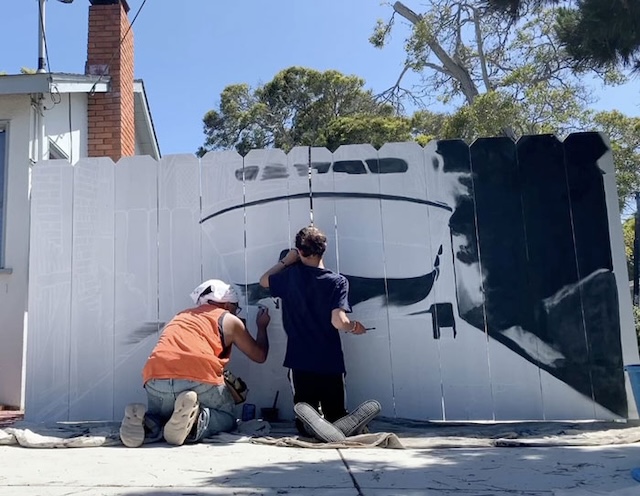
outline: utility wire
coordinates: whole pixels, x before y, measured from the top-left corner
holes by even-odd
[[[114,52],[111,58],[100,75],[99,76],[97,81],[93,85],[89,92],[89,95],[92,96],[95,94],[95,90],[97,86],[101,81],[106,74],[106,72],[115,58],[119,52],[122,45],[126,39],[138,17],[141,12],[147,1],[148,0],[143,0],[128,28],[121,40],[118,47]]]

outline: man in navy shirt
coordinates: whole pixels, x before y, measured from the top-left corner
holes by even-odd
[[[346,416],[344,388],[345,366],[339,331],[361,334],[367,332],[361,322],[349,320],[347,313],[352,311],[348,301],[348,282],[345,276],[324,268],[323,257],[327,245],[326,236],[317,228],[311,226],[300,229],[295,238],[295,249],[292,249],[260,278],[260,284],[270,290],[272,296],[281,298],[284,328],[288,337],[284,366],[290,369],[290,378],[294,392],[294,403],[306,403],[322,413],[326,421],[333,422]],[[301,434],[305,434],[302,424],[298,419],[296,424]]]

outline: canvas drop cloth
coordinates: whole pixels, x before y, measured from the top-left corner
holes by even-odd
[[[640,422],[636,420],[616,422],[511,422],[489,423],[427,422],[408,421],[393,419],[378,419],[370,424],[371,434],[350,437],[343,443],[325,443],[297,436],[292,422],[270,423],[259,420],[240,423],[237,432],[218,435],[204,441],[214,443],[248,442],[287,447],[310,448],[385,448],[431,449],[493,447],[596,446],[640,443]],[[122,445],[119,438],[119,422],[89,422],[42,424],[31,424],[20,422],[10,427],[0,428],[0,445],[13,445],[31,448],[74,448]]]

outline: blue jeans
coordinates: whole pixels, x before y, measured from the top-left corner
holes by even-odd
[[[178,395],[185,391],[196,391],[201,408],[209,409],[209,422],[203,437],[209,437],[220,432],[231,432],[236,426],[233,398],[225,385],[216,386],[193,381],[177,379],[151,379],[144,386],[147,393],[148,408],[145,417],[145,443],[162,441],[162,428],[172,415],[175,401]]]

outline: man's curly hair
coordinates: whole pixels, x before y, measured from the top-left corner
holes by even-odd
[[[312,226],[304,227],[296,234],[295,245],[301,255],[306,257],[315,256],[322,257],[327,247],[327,238],[320,230]]]

